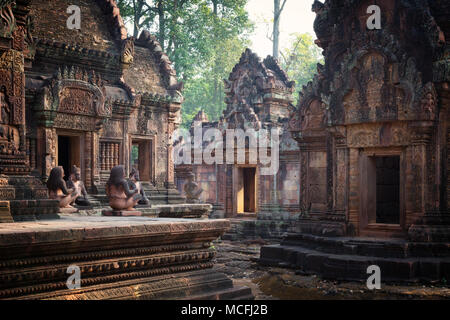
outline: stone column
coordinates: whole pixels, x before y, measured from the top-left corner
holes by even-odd
[[[174,189],[175,187],[175,182],[174,184],[175,179],[174,174],[174,163],[173,154],[172,137],[174,130],[174,124],[169,118],[168,128],[168,132],[167,137],[168,135],[167,152],[167,167],[166,176],[165,187],[169,189]]]
[[[93,152],[92,163],[92,167],[93,173],[92,171],[93,180],[92,191],[95,193],[99,192],[98,191],[98,187],[100,184],[100,177],[101,159],[100,155],[101,149],[99,142],[99,136],[98,132],[93,132],[92,134],[92,138],[93,144],[92,142]]]
[[[167,166],[165,186],[168,189],[175,189],[174,161],[173,156],[173,149],[172,140],[173,134],[177,126],[176,122],[179,114],[180,106],[172,104],[169,107],[168,117],[167,138]]]
[[[337,128],[339,127],[329,130],[331,131],[335,148],[332,149],[334,161],[330,164],[333,169],[333,185],[332,192],[333,196],[332,211],[335,214],[342,216],[344,221],[347,209],[348,187],[348,165],[349,155],[345,133],[345,128]]]
[[[91,132],[86,132],[85,137],[85,148],[84,157],[85,161],[84,162],[85,176],[86,182],[85,180],[85,185],[87,189],[92,189],[93,185],[93,168],[95,168],[93,159],[94,157],[93,152],[94,154],[93,145],[93,133]]]
[[[431,132],[429,127],[420,127],[415,128],[412,137],[411,146],[409,146],[407,150],[406,179],[407,182],[406,187],[406,224],[409,225],[413,223],[419,218],[425,214],[426,210],[427,180],[426,182],[427,168],[427,146],[431,141]]]
[[[437,201],[438,197],[432,194],[435,187],[432,183],[440,172],[434,172],[435,168],[431,166],[432,162],[436,160],[436,155],[431,153],[433,149],[431,146],[433,135],[433,123],[423,122],[411,124],[413,129],[412,141],[407,153],[410,160],[407,165],[406,206],[408,233],[409,238],[413,241],[436,242],[448,242],[450,238],[450,219],[449,215],[440,213]]]
[[[360,220],[359,222],[360,198],[361,194],[360,190],[360,186],[359,157],[359,150],[356,148],[349,148],[349,170],[348,195],[349,193],[348,202],[348,221],[355,229],[356,234],[358,233]]]

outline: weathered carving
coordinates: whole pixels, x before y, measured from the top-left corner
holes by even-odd
[[[125,178],[125,170],[123,166],[119,165],[112,168],[109,179],[106,185],[106,193],[109,198],[109,204],[113,210],[118,211],[134,211],[134,208],[142,197],[137,188],[130,190],[128,183]]]
[[[225,101],[227,106],[221,119],[221,126],[231,128],[252,128],[257,130],[263,127],[265,122],[273,121],[278,112],[280,118],[287,116],[289,109],[289,104],[292,100],[292,93],[296,82],[289,81],[286,74],[272,57],[267,57],[262,63],[257,55],[246,49],[239,62],[233,69],[228,79],[224,80],[226,96]],[[264,110],[263,104],[275,100],[281,104],[280,110],[274,110],[276,103],[274,102],[270,110]]]
[[[13,33],[16,27],[16,20],[14,15],[12,11],[12,6],[15,5],[15,0],[4,0],[0,6],[0,36],[5,37],[10,37]]]
[[[96,131],[98,127],[101,123],[94,118],[84,116],[80,115],[75,115],[60,113],[58,113],[54,120],[54,127],[68,129],[84,131]]]
[[[63,178],[64,174],[64,171],[62,167],[56,167],[51,170],[49,178],[48,177],[47,185],[49,192],[50,199],[58,200],[61,209],[69,209],[64,212],[68,213],[75,212],[78,211],[70,205],[77,199],[80,194],[76,188],[72,188],[68,189],[65,182]]]
[[[60,95],[60,104],[58,110],[59,112],[63,112],[79,114],[90,115],[95,115],[95,101],[91,92],[77,88],[70,88],[66,87],[61,90]]]
[[[139,193],[142,197],[142,199],[138,201],[138,204],[143,205],[147,205],[151,204],[145,193],[145,191],[141,184],[140,179],[139,171],[135,168],[133,168],[130,173],[128,183],[131,190],[136,189],[137,189]]]
[[[100,129],[106,117],[110,117],[111,109],[105,106],[105,98],[106,94],[103,79],[93,71],[89,72],[77,67],[64,67],[63,69],[59,69],[55,76],[42,88],[33,108],[40,122],[47,126],[54,126],[59,128],[80,130],[85,131],[95,131]]]
[[[184,192],[185,192],[188,203],[195,203],[199,202],[200,195],[201,195],[203,191],[194,180],[195,176],[193,173],[189,173],[187,177],[187,181],[184,186]]]
[[[81,169],[74,165],[71,169],[71,173],[69,179],[67,183],[67,187],[71,189],[75,190],[78,195],[78,196],[71,204],[75,203],[76,204],[80,206],[91,206],[86,189],[81,177]]]
[[[421,104],[421,112],[423,116],[424,119],[434,120],[436,116],[437,110],[437,94],[434,86],[432,83],[428,83],[424,86],[423,90]]]
[[[123,42],[122,43],[121,54],[121,62],[125,64],[129,64],[133,63],[134,59],[134,38],[132,37],[121,41]]]

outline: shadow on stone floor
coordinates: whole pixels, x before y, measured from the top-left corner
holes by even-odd
[[[348,282],[324,280],[315,275],[305,275],[290,269],[270,267],[264,267],[258,264],[261,245],[272,244],[263,240],[241,241],[231,241],[226,240],[214,242],[217,252],[214,269],[224,273],[232,279],[235,284],[240,286],[244,285],[250,287],[257,300],[348,300],[361,300],[365,299],[388,300],[450,299],[450,287],[444,283],[439,283],[424,285],[382,285],[382,289],[374,291],[367,289],[366,284],[359,282]]]

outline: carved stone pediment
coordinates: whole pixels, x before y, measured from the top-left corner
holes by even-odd
[[[57,111],[63,113],[85,115],[102,117],[106,116],[104,97],[99,88],[88,83],[80,81],[62,80],[57,83],[58,88],[57,97]]]
[[[72,67],[59,70],[56,76],[48,82],[41,91],[34,108],[36,114],[41,123],[48,127],[57,126],[63,128],[81,130],[83,129],[82,122],[89,124],[84,130],[94,130],[100,128],[105,118],[109,117],[112,109],[108,108],[105,102],[106,91],[101,77],[97,75],[93,71],[89,73],[77,67]]]

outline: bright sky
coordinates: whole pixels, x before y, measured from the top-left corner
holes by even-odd
[[[315,40],[316,37],[313,28],[313,24],[315,17],[315,13],[311,9],[314,0],[287,0],[284,10],[281,15],[280,36],[280,50],[289,46],[290,33],[310,33]],[[255,29],[254,33],[251,37],[252,44],[251,49],[262,58],[272,54],[272,42],[266,37],[271,35],[273,24],[273,20],[274,0],[249,0],[247,8],[250,18],[255,24]]]

